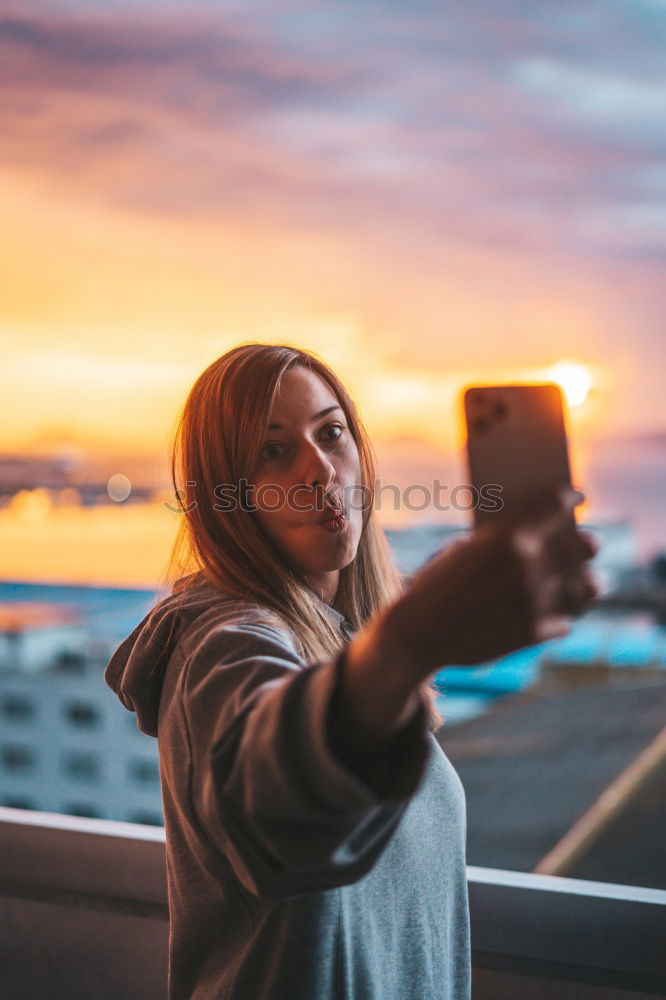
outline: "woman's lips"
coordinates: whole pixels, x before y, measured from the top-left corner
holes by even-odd
[[[342,513],[337,516],[332,517],[325,521],[320,521],[318,525],[325,530],[333,532],[340,531],[344,528],[347,522],[344,513]]]
[[[341,506],[333,506],[327,505],[318,519],[318,523],[322,524],[344,515],[345,511]]]

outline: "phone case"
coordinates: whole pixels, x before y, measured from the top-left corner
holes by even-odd
[[[474,523],[478,525],[494,519],[503,511],[510,515],[518,511],[530,497],[542,491],[572,485],[561,388],[554,383],[533,384],[477,386],[467,388],[464,394],[464,408],[467,431],[466,450],[470,484],[475,490]],[[572,512],[572,524],[576,523]]]

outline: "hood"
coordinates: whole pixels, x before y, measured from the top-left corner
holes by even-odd
[[[120,644],[111,657],[104,671],[104,679],[126,708],[136,713],[138,728],[147,735],[157,737],[160,698],[165,667],[183,635],[202,614],[224,603],[237,600],[226,595],[203,578],[191,584],[183,591],[162,597]],[[328,605],[324,606],[347,640],[352,637],[353,627],[340,612]],[[251,602],[239,602],[253,608],[258,608]]]

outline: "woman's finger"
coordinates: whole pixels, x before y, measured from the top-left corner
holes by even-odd
[[[587,566],[583,566],[581,569],[581,574],[587,589],[587,600],[592,600],[599,596],[600,592],[600,588],[597,580],[592,570]]]
[[[559,493],[549,492],[540,495],[528,512],[515,521],[511,529],[512,542],[516,551],[524,557],[535,559],[546,553],[547,547],[558,535],[566,525],[571,511],[577,502],[574,491],[566,490]]]
[[[565,574],[552,572],[539,577],[537,573],[533,575],[531,584],[534,599],[533,604],[535,615],[541,617],[556,615],[566,615],[577,616],[583,612],[591,600],[598,596],[599,590],[596,581],[588,567],[583,567],[576,573]]]
[[[502,516],[501,522],[511,530],[524,528],[542,533],[547,533],[551,526],[557,527],[564,514],[572,510],[578,501],[576,492],[568,488],[544,488],[534,492],[528,497],[523,499],[520,503],[514,502],[511,513]]]
[[[599,544],[595,536],[589,531],[579,529],[571,519],[571,515],[567,512],[558,522],[549,524],[545,539],[547,554],[552,566],[565,575],[570,575],[580,571],[582,564],[589,561],[595,557],[599,550]]]
[[[579,573],[563,577],[560,601],[560,608],[567,613],[578,615],[584,611],[592,598],[598,596],[598,589],[593,578],[585,567]]]
[[[582,559],[589,559],[593,558],[599,553],[600,545],[594,534],[587,530],[583,530],[579,529],[577,533],[580,544],[581,542]]]

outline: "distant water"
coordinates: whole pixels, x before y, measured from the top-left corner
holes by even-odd
[[[91,635],[102,636],[118,643],[131,632],[152,606],[156,592],[149,589],[86,586],[0,581],[0,602],[20,602],[25,601],[48,602],[74,609],[86,631]]]
[[[666,434],[623,442],[619,440],[596,445],[586,458],[582,484],[589,502],[585,515],[592,519],[622,518],[630,522],[635,533],[640,559],[649,558],[660,551],[666,552]]]

